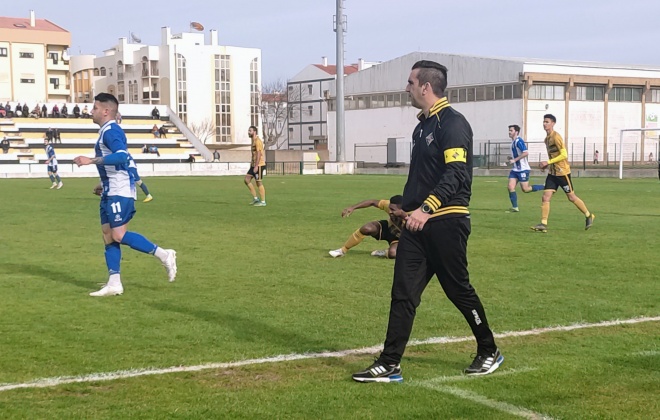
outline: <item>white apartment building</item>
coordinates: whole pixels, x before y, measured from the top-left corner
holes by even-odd
[[[261,49],[218,45],[218,31],[210,30],[207,43],[205,33],[188,33],[172,34],[169,27],[162,27],[160,45],[147,45],[129,42],[126,38],[120,38],[117,45],[105,51],[103,56],[94,58],[92,69],[78,63],[76,56],[76,75],[80,73],[80,78],[89,77],[93,79],[92,97],[101,92],[108,92],[116,95],[120,103],[159,105],[169,106],[193,131],[210,129],[212,133],[207,143],[236,144],[246,144],[250,142],[247,132],[250,125],[260,126],[259,94],[261,83]],[[85,89],[76,92],[74,100],[82,102],[85,97]],[[80,61],[88,60],[81,56]]]
[[[328,137],[327,120],[328,109],[326,100],[335,95],[336,65],[328,65],[327,57],[322,57],[322,64],[311,64],[306,67],[287,82],[288,98],[288,120],[287,141],[283,148],[292,149],[308,150],[316,147],[325,149]],[[344,66],[344,74],[349,75],[377,64],[376,62],[366,62],[360,58],[359,63]]]
[[[522,128],[521,135],[529,144],[531,161],[537,161],[546,154],[543,142],[545,135],[542,125],[543,115],[551,112],[557,119],[555,130],[565,138],[570,160],[590,160],[597,149],[601,160],[617,161],[622,152],[624,160],[646,161],[650,152],[657,158],[660,106],[660,67],[522,58],[494,58],[449,54],[415,52],[347,76],[345,80],[345,94],[346,160],[388,163],[386,144],[391,137],[397,139],[397,162],[409,162],[410,136],[417,123],[416,116],[418,110],[412,107],[405,89],[412,64],[423,59],[439,62],[448,68],[448,88],[446,93],[451,105],[468,118],[474,133],[474,155],[485,154],[488,144],[499,143],[505,159],[508,140],[507,125],[516,124]],[[330,158],[336,159],[336,97],[329,101],[328,125]],[[622,128],[658,128],[645,134],[625,133],[623,152],[619,145]]]
[[[70,97],[70,79],[68,49],[71,43],[71,36],[68,31],[45,19],[37,19],[33,10],[28,18],[0,17],[0,102],[27,102],[31,109],[36,102],[67,102]]]

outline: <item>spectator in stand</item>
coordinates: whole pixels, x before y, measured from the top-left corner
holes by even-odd
[[[154,108],[151,113],[152,119],[160,119],[160,115],[159,111],[157,107],[154,107]]]
[[[52,110],[52,117],[55,118],[60,118],[60,112],[59,108],[57,104],[54,104]]]
[[[158,130],[161,138],[167,138],[166,135],[168,131],[166,127],[163,124]]]
[[[76,103],[73,109],[73,114],[75,118],[80,118],[81,116],[80,108],[79,107]]]
[[[145,144],[142,149],[142,153],[145,154],[149,153],[149,151],[147,145]]]
[[[154,124],[151,131],[155,139],[156,138],[160,138],[160,132],[158,126],[155,124]]]
[[[153,145],[149,147],[149,153],[153,153],[157,154],[158,157],[160,157],[160,154],[158,149],[157,146]]]
[[[41,117],[43,118],[47,118],[48,116],[48,110],[46,106],[46,104],[44,104],[41,108]]]
[[[85,105],[82,111],[82,118],[91,118],[91,114],[90,116],[88,105]]]
[[[595,150],[593,157],[593,162],[594,164],[598,164],[599,162],[599,151],[597,150]]]
[[[122,117],[121,113],[117,112],[115,119],[116,118],[115,120],[117,124],[121,124],[122,122]]]
[[[3,105],[0,102],[0,118],[5,118],[6,116],[6,111]]]
[[[13,116],[12,112],[12,108],[9,102],[7,102],[5,106],[6,116],[7,118],[11,118]]]
[[[45,138],[49,140],[49,142],[52,142],[54,135],[53,130],[50,126],[45,133]]]
[[[220,160],[220,155],[218,150],[216,148],[213,153],[213,162],[219,162]]]
[[[22,115],[25,119],[26,118],[28,117],[30,112],[28,107],[26,103],[25,102],[22,108]]]
[[[653,162],[653,153],[650,153],[648,158],[648,162],[651,163]]]
[[[66,104],[67,103],[63,103],[61,110],[61,117],[64,118],[68,118],[68,108]]]
[[[30,114],[29,112],[29,117],[32,117],[37,119],[40,117],[41,113],[41,109],[38,104],[37,104]]]
[[[61,145],[62,141],[61,143],[60,133],[58,128],[54,128],[52,131],[53,137],[53,143],[58,143],[58,141]]]
[[[10,143],[6,136],[5,136],[1,142],[0,143],[0,147],[1,145],[4,154],[7,154],[10,146]]]
[[[195,161],[195,156],[194,158],[193,154],[189,154],[189,156],[187,160],[185,161],[189,163],[194,163]]]

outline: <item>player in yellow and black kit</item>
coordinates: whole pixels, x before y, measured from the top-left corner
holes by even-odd
[[[245,183],[253,197],[253,199],[250,205],[254,205],[256,207],[266,206],[265,189],[263,185],[263,177],[265,173],[265,155],[263,142],[258,136],[258,131],[256,126],[249,126],[248,134],[251,139],[251,165],[244,179]],[[258,199],[256,191],[251,182],[254,177],[261,199],[261,200]]]
[[[371,207],[376,207],[388,213],[390,218],[386,220],[374,221],[368,222],[351,234],[345,244],[340,248],[328,252],[333,258],[342,257],[352,248],[361,243],[365,237],[370,236],[377,240],[387,241],[389,245],[388,250],[376,250],[371,253],[372,256],[384,257],[392,259],[396,258],[396,250],[406,214],[401,209],[402,199],[402,195],[396,195],[387,200],[366,200],[352,206],[348,207],[342,211],[342,217],[348,217],[354,210]]]
[[[549,159],[548,161],[542,161],[538,166],[543,170],[548,168],[548,173],[544,189],[545,190],[542,199],[542,209],[541,222],[530,229],[539,232],[547,232],[548,217],[550,210],[550,202],[554,193],[560,188],[565,192],[567,197],[585,216],[585,230],[590,229],[594,221],[595,215],[589,212],[585,204],[574,192],[571,178],[571,174],[567,152],[561,135],[553,130],[556,122],[556,117],[551,114],[544,115],[543,126],[547,134],[545,142]]]

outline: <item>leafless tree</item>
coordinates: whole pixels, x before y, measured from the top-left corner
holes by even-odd
[[[215,135],[215,126],[213,121],[211,118],[207,118],[197,123],[193,123],[189,125],[190,129],[200,141],[204,144]]]
[[[288,120],[293,118],[298,114],[299,110],[287,103],[299,100],[299,92],[287,92],[287,83],[280,79],[271,83],[263,84],[261,94],[261,118],[263,129],[264,144],[266,148],[272,148],[279,149],[285,145],[286,137],[285,132]]]

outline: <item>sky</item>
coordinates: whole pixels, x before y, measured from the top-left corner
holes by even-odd
[[[415,51],[462,54],[492,57],[516,57],[558,59],[660,66],[660,25],[654,24],[656,7],[654,0],[557,0],[553,1],[521,0],[434,0],[423,2],[396,0],[344,0],[344,13],[347,17],[348,30],[345,36],[345,64],[355,63],[360,58],[369,61],[387,61]],[[268,83],[291,78],[309,64],[321,63],[321,56],[327,56],[330,65],[336,62],[333,16],[336,12],[336,0],[252,0],[248,1],[206,0],[115,0],[111,2],[22,0],[1,2],[0,16],[29,17],[29,11],[34,9],[37,18],[47,19],[69,31],[72,37],[71,54],[97,54],[117,44],[120,37],[128,37],[132,31],[147,44],[160,44],[160,27],[169,26],[174,34],[189,30],[189,22],[195,21],[204,25],[206,35],[210,29],[218,30],[219,44],[262,49],[262,82]]]

